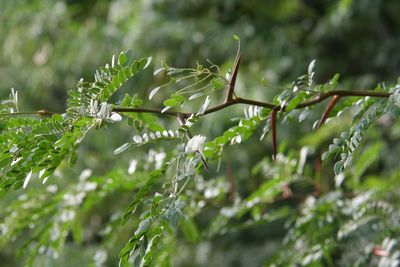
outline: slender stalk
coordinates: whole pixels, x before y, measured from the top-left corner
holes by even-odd
[[[186,91],[184,90],[188,90],[187,89],[195,86],[203,82],[208,79],[211,75],[212,74],[209,74],[205,76],[205,77],[194,83],[186,86],[178,90],[176,93],[181,93]]]

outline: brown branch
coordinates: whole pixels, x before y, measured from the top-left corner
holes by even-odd
[[[336,91],[330,91],[325,93],[321,93],[316,97],[312,100],[306,101],[297,105],[295,109],[301,109],[305,107],[314,105],[319,103],[332,96],[337,95],[341,97],[351,97],[349,96],[358,97],[368,97],[388,98],[392,93],[383,92],[367,91],[352,91],[338,90]],[[251,105],[268,108],[269,109],[274,109],[277,111],[283,110],[286,108],[272,103],[253,100],[242,98],[236,98],[221,104],[208,109],[202,115],[210,114],[230,106],[238,104],[244,104]],[[182,112],[168,111],[161,113],[161,109],[147,108],[126,108],[117,106],[112,109],[116,112],[139,113],[152,113],[169,115],[174,116],[181,116],[188,117],[195,113],[186,112]]]
[[[314,105],[319,103],[332,96],[337,95],[341,97],[347,97],[351,96],[356,97],[368,97],[388,98],[392,93],[383,92],[367,91],[352,91],[338,90],[336,91],[330,91],[325,93],[321,93],[316,97],[312,100],[306,101],[297,105],[295,109],[301,109],[305,107]],[[255,106],[264,107],[270,109],[274,109],[277,111],[283,110],[286,108],[269,102],[264,102],[242,98],[236,98],[221,104],[208,109],[201,115],[206,115],[215,112],[233,105],[240,104],[254,105]],[[129,113],[151,113],[163,115],[163,114],[177,117],[182,115],[185,119],[196,113],[186,112],[166,111],[162,113],[162,109],[150,108],[129,108],[116,106],[113,109],[114,112]],[[45,116],[56,114],[60,114],[59,112],[55,112],[44,110],[38,110],[40,111],[24,112],[8,113],[4,113],[0,114],[0,116],[33,115]]]
[[[295,108],[297,109],[304,108],[304,107],[313,105],[323,101],[324,100],[332,96],[337,95],[341,97],[346,97],[353,96],[364,97],[368,96],[373,97],[381,97],[385,98],[389,97],[392,93],[383,92],[367,91],[354,91],[339,90],[335,91],[331,91],[324,93],[319,94],[315,99],[301,103]]]
[[[125,113],[123,112],[130,113],[152,113],[169,115],[179,117],[179,116],[188,117],[192,114],[191,113],[177,112],[173,111],[169,111],[161,112],[162,111],[161,109],[149,108],[132,108],[118,107],[118,106],[113,108],[113,111],[118,112],[120,112]]]
[[[47,116],[51,116],[55,114],[59,114],[58,112],[54,112],[46,110],[39,110],[37,111],[20,112],[10,113],[1,113],[0,116],[11,116],[26,115],[30,115]]]

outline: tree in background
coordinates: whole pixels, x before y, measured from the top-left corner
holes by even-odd
[[[0,38],[2,46],[0,74],[3,100],[13,86],[10,97],[1,104],[1,151],[0,157],[2,198],[1,227],[2,262],[10,266],[23,262],[33,265],[109,265],[134,263],[140,265],[257,266],[261,264],[281,266],[303,265],[318,266],[354,265],[397,266],[398,202],[397,194],[398,172],[398,88],[393,80],[397,73],[398,1],[270,1],[261,4],[257,1],[134,1],[98,1],[12,1],[2,2]],[[234,33],[240,36],[241,49],[235,60]],[[389,84],[375,84],[384,80],[392,80]]]

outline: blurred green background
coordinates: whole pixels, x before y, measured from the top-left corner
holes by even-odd
[[[324,81],[338,72],[356,88],[366,88],[384,80],[396,78],[399,63],[398,48],[400,24],[397,14],[400,4],[394,0],[385,1],[381,0],[342,1],[322,0],[222,1],[201,0],[177,1],[158,0],[140,1],[2,1],[1,2],[1,15],[0,41],[1,45],[0,64],[1,90],[3,97],[12,86],[20,90],[31,107],[46,107],[63,110],[67,89],[73,88],[80,77],[88,79],[96,68],[109,60],[110,55],[131,47],[137,55],[153,56],[156,62],[163,60],[174,66],[192,66],[196,60],[203,61],[208,58],[221,65],[232,59],[236,48],[232,37],[234,33],[241,37],[243,58],[241,75],[246,84],[246,93],[254,92],[259,84],[260,75],[275,84],[290,82],[303,72],[310,61],[314,58],[318,60],[318,79]],[[136,88],[142,91],[146,88]]]
[[[396,82],[400,66],[400,0],[271,0],[267,1],[253,0],[140,0],[88,1],[70,0],[60,1],[50,0],[14,1],[0,0],[0,97],[6,99],[10,88],[18,89],[22,110],[46,109],[60,112],[64,111],[68,90],[74,88],[78,79],[92,80],[95,69],[110,61],[112,55],[131,47],[137,57],[153,56],[153,69],[135,77],[114,99],[119,100],[125,91],[146,99],[151,89],[162,82],[151,73],[161,66],[161,61],[166,61],[170,66],[185,67],[196,65],[196,61],[204,64],[208,58],[227,71],[233,62],[237,47],[232,35],[240,35],[242,58],[236,94],[248,98],[270,100],[284,86],[306,72],[310,61],[317,58],[316,77],[317,82],[327,82],[336,72],[341,74],[341,89],[373,89],[379,81]],[[224,236],[193,245],[179,244],[175,246],[176,266],[257,266],[275,251],[284,233],[280,221]],[[100,175],[117,166],[127,168],[132,157],[145,162],[149,147],[132,151],[128,155],[116,156],[111,152],[132,135],[133,130],[125,126],[113,126],[92,134],[80,149],[80,158],[74,169],[65,168],[57,183],[64,185],[76,182],[80,172],[85,168],[91,168],[95,174]],[[96,233],[113,212],[113,202],[120,201],[122,207],[129,199],[129,194],[125,194],[122,201],[120,195],[113,195],[101,206],[87,214],[86,236],[83,245],[77,246],[68,241],[65,251],[60,257],[57,266],[85,266],[102,241]],[[222,161],[222,170],[232,167],[239,193],[245,196],[259,181],[249,179],[251,168],[264,157],[271,155],[270,141],[266,139],[260,144],[256,137],[243,146],[228,150]],[[311,131],[312,122],[320,117],[317,111],[314,117],[300,128],[297,124],[279,127],[279,141],[287,147],[297,149],[313,141],[301,139]],[[209,117],[203,123],[200,133],[214,138],[231,124],[228,114],[223,112]],[[0,251],[0,266],[20,266],[13,253],[15,244],[10,244]],[[115,248],[109,250],[106,266],[115,266],[119,250],[126,240],[123,232],[120,240],[114,240]],[[329,144],[329,137],[339,130],[332,129],[325,137],[327,142],[316,143],[314,157]],[[394,166],[397,160],[393,158],[377,165],[377,172],[388,166]],[[12,193],[0,204],[0,208],[7,206],[19,193]],[[229,109],[239,117],[242,113],[242,106]],[[262,79],[266,79],[271,86],[262,86]],[[396,154],[396,144],[388,153]],[[206,216],[198,224],[207,225]],[[382,134],[378,129],[375,138],[380,139]],[[164,124],[177,124],[172,119]],[[47,266],[53,266],[54,262],[46,262]],[[213,217],[212,209],[207,216]],[[158,100],[162,104],[162,95]]]

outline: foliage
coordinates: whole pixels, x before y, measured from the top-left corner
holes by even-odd
[[[39,108],[25,101],[35,92],[12,89],[0,104],[0,176],[1,181],[0,244],[6,264],[34,266],[62,264],[88,266],[158,266],[347,266],[399,266],[399,196],[398,140],[399,136],[400,85],[395,83],[371,85],[379,80],[396,75],[390,71],[391,57],[386,66],[381,66],[378,55],[366,65],[378,69],[370,80],[358,77],[354,69],[345,69],[343,77],[326,70],[331,61],[310,40],[327,40],[341,28],[339,41],[355,28],[365,28],[350,22],[353,16],[362,21],[369,18],[384,23],[380,16],[363,12],[367,2],[338,1],[334,3],[311,4],[306,1],[273,1],[254,8],[253,1],[197,1],[198,14],[191,11],[189,1],[171,5],[170,1],[138,2],[129,6],[127,1],[96,1],[92,10],[81,3],[75,11],[73,3],[38,1],[38,18],[53,20],[65,34],[79,19],[89,24],[92,19],[103,29],[125,27],[126,38],[133,38],[139,46],[116,54],[90,78],[87,66],[80,67],[75,89],[69,90],[65,105],[46,105],[39,101]],[[64,63],[52,62],[48,57],[51,50],[58,51],[63,43],[57,41],[52,49],[46,44],[35,53],[33,66],[20,63],[24,46],[11,48],[19,31],[12,32],[9,26],[5,44],[15,57],[8,69],[21,69],[21,78],[47,76],[37,72],[47,59],[53,72],[64,69]],[[251,30],[242,31],[242,25],[252,25],[251,16],[243,15],[241,23],[235,20],[235,9],[260,19],[266,17],[269,24],[304,21],[298,14],[308,13],[311,26],[306,26],[307,40],[300,41],[289,27],[289,35],[279,33],[280,26],[269,34],[262,31],[263,25],[254,24],[259,34]],[[225,43],[193,36],[194,43],[177,53],[175,45],[188,45],[178,36],[187,36],[193,26],[185,16],[196,16],[215,33],[224,28]],[[279,63],[281,43],[272,43],[267,52],[261,52],[259,40],[269,40],[275,35],[287,37],[280,40],[287,49],[293,46],[293,39],[306,43],[300,52],[289,49],[288,54],[297,53],[299,61],[285,66]],[[17,7],[24,13],[32,6],[17,1],[12,4],[4,4],[5,8]],[[86,27],[71,39],[71,46],[81,44]],[[187,22],[184,33],[176,30],[174,17]],[[99,65],[109,51],[107,45],[99,44],[107,52],[99,52],[99,59],[89,63]],[[157,40],[171,31],[177,31],[165,46]],[[134,34],[130,27],[133,20],[146,21]],[[109,12],[108,23],[92,14],[85,20],[86,13],[103,14]],[[234,36],[238,45],[236,57],[233,61],[234,32],[239,32],[242,37]],[[390,7],[376,0],[379,10],[390,13]],[[150,12],[143,15],[129,16],[134,8]],[[271,66],[256,60],[271,54]],[[52,86],[63,84],[62,79],[53,73]],[[354,84],[371,86],[369,90],[352,90]],[[319,9],[330,10],[324,17],[314,17]],[[11,24],[20,22],[21,18],[13,12]],[[220,53],[212,50],[219,43],[224,51]],[[79,58],[79,52],[71,48],[72,58]],[[108,34],[100,35],[99,40],[113,39]],[[341,61],[356,55],[343,53]],[[49,40],[56,38],[48,25]],[[217,21],[207,20],[213,14],[218,14]],[[136,33],[148,33],[142,41]],[[205,52],[197,48],[204,47],[211,51]],[[157,24],[161,29],[150,31]],[[270,10],[276,4],[276,14]],[[214,60],[195,60],[209,57]],[[39,109],[47,106],[55,110]],[[115,32],[118,40],[124,39]],[[278,80],[283,86],[274,85]]]

